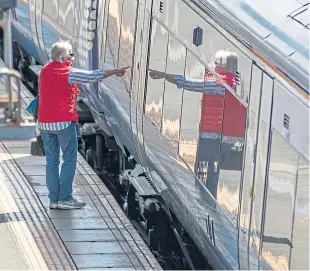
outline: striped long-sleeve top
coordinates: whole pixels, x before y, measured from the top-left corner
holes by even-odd
[[[105,75],[105,73],[103,69],[101,69],[90,71],[78,69],[73,69],[70,73],[68,77],[69,84],[71,85],[75,83],[91,83],[96,82],[103,79]],[[39,122],[38,124],[38,128],[42,130],[62,130],[68,127],[72,123],[69,121],[67,122],[61,122],[45,123]]]

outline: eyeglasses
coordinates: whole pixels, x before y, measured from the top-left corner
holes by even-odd
[[[70,61],[74,62],[75,60],[75,58],[74,53],[70,53],[69,56]]]

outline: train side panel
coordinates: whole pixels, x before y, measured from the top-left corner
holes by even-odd
[[[23,45],[24,49],[30,54],[38,61],[40,60],[39,54],[38,53],[38,49],[35,45],[33,39],[33,34],[31,30],[31,26],[34,22],[31,20],[30,11],[30,4],[31,3],[20,0],[17,2],[17,6],[14,10],[12,24],[12,31],[13,37],[19,44]]]
[[[307,151],[309,147],[309,109],[299,95],[294,95],[295,90],[279,79],[277,74],[258,61],[247,48],[207,16],[203,18],[183,1],[153,1],[152,14],[149,0],[121,0],[91,1],[63,1],[34,0],[27,2],[19,1],[13,28],[14,39],[42,64],[46,63],[50,46],[59,39],[71,40],[76,54],[76,66],[85,69],[103,68],[108,69],[132,65],[124,79],[112,77],[98,84],[81,84],[82,96],[91,110],[97,125],[115,139],[125,153],[124,147],[149,172],[157,173],[166,186],[161,195],[165,203],[177,218],[204,255],[215,269],[308,269],[309,238],[309,159]]]

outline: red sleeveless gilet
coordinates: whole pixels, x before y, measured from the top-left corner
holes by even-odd
[[[76,84],[70,85],[68,80],[70,71],[72,70],[72,66],[70,64],[53,61],[42,68],[39,79],[39,97],[38,120],[39,122],[48,123],[54,122],[73,121],[78,121],[78,114],[76,108],[76,99],[79,91]]]

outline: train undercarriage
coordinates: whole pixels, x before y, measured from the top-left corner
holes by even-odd
[[[176,216],[162,200],[158,194],[144,195],[140,195],[137,187],[140,181],[148,182],[148,177],[142,168],[125,148],[126,154],[121,151],[114,138],[107,135],[96,125],[89,109],[81,100],[77,104],[79,116],[78,134],[79,142],[79,151],[88,163],[102,180],[122,207],[125,213],[133,225],[138,231],[152,251],[163,268],[173,270],[199,269],[208,270],[212,268],[199,251],[197,247],[179,222]],[[14,41],[14,68],[20,71],[23,76],[23,82],[36,96],[38,84],[38,77],[31,67],[32,65],[41,64],[36,62],[32,56],[28,54]]]

